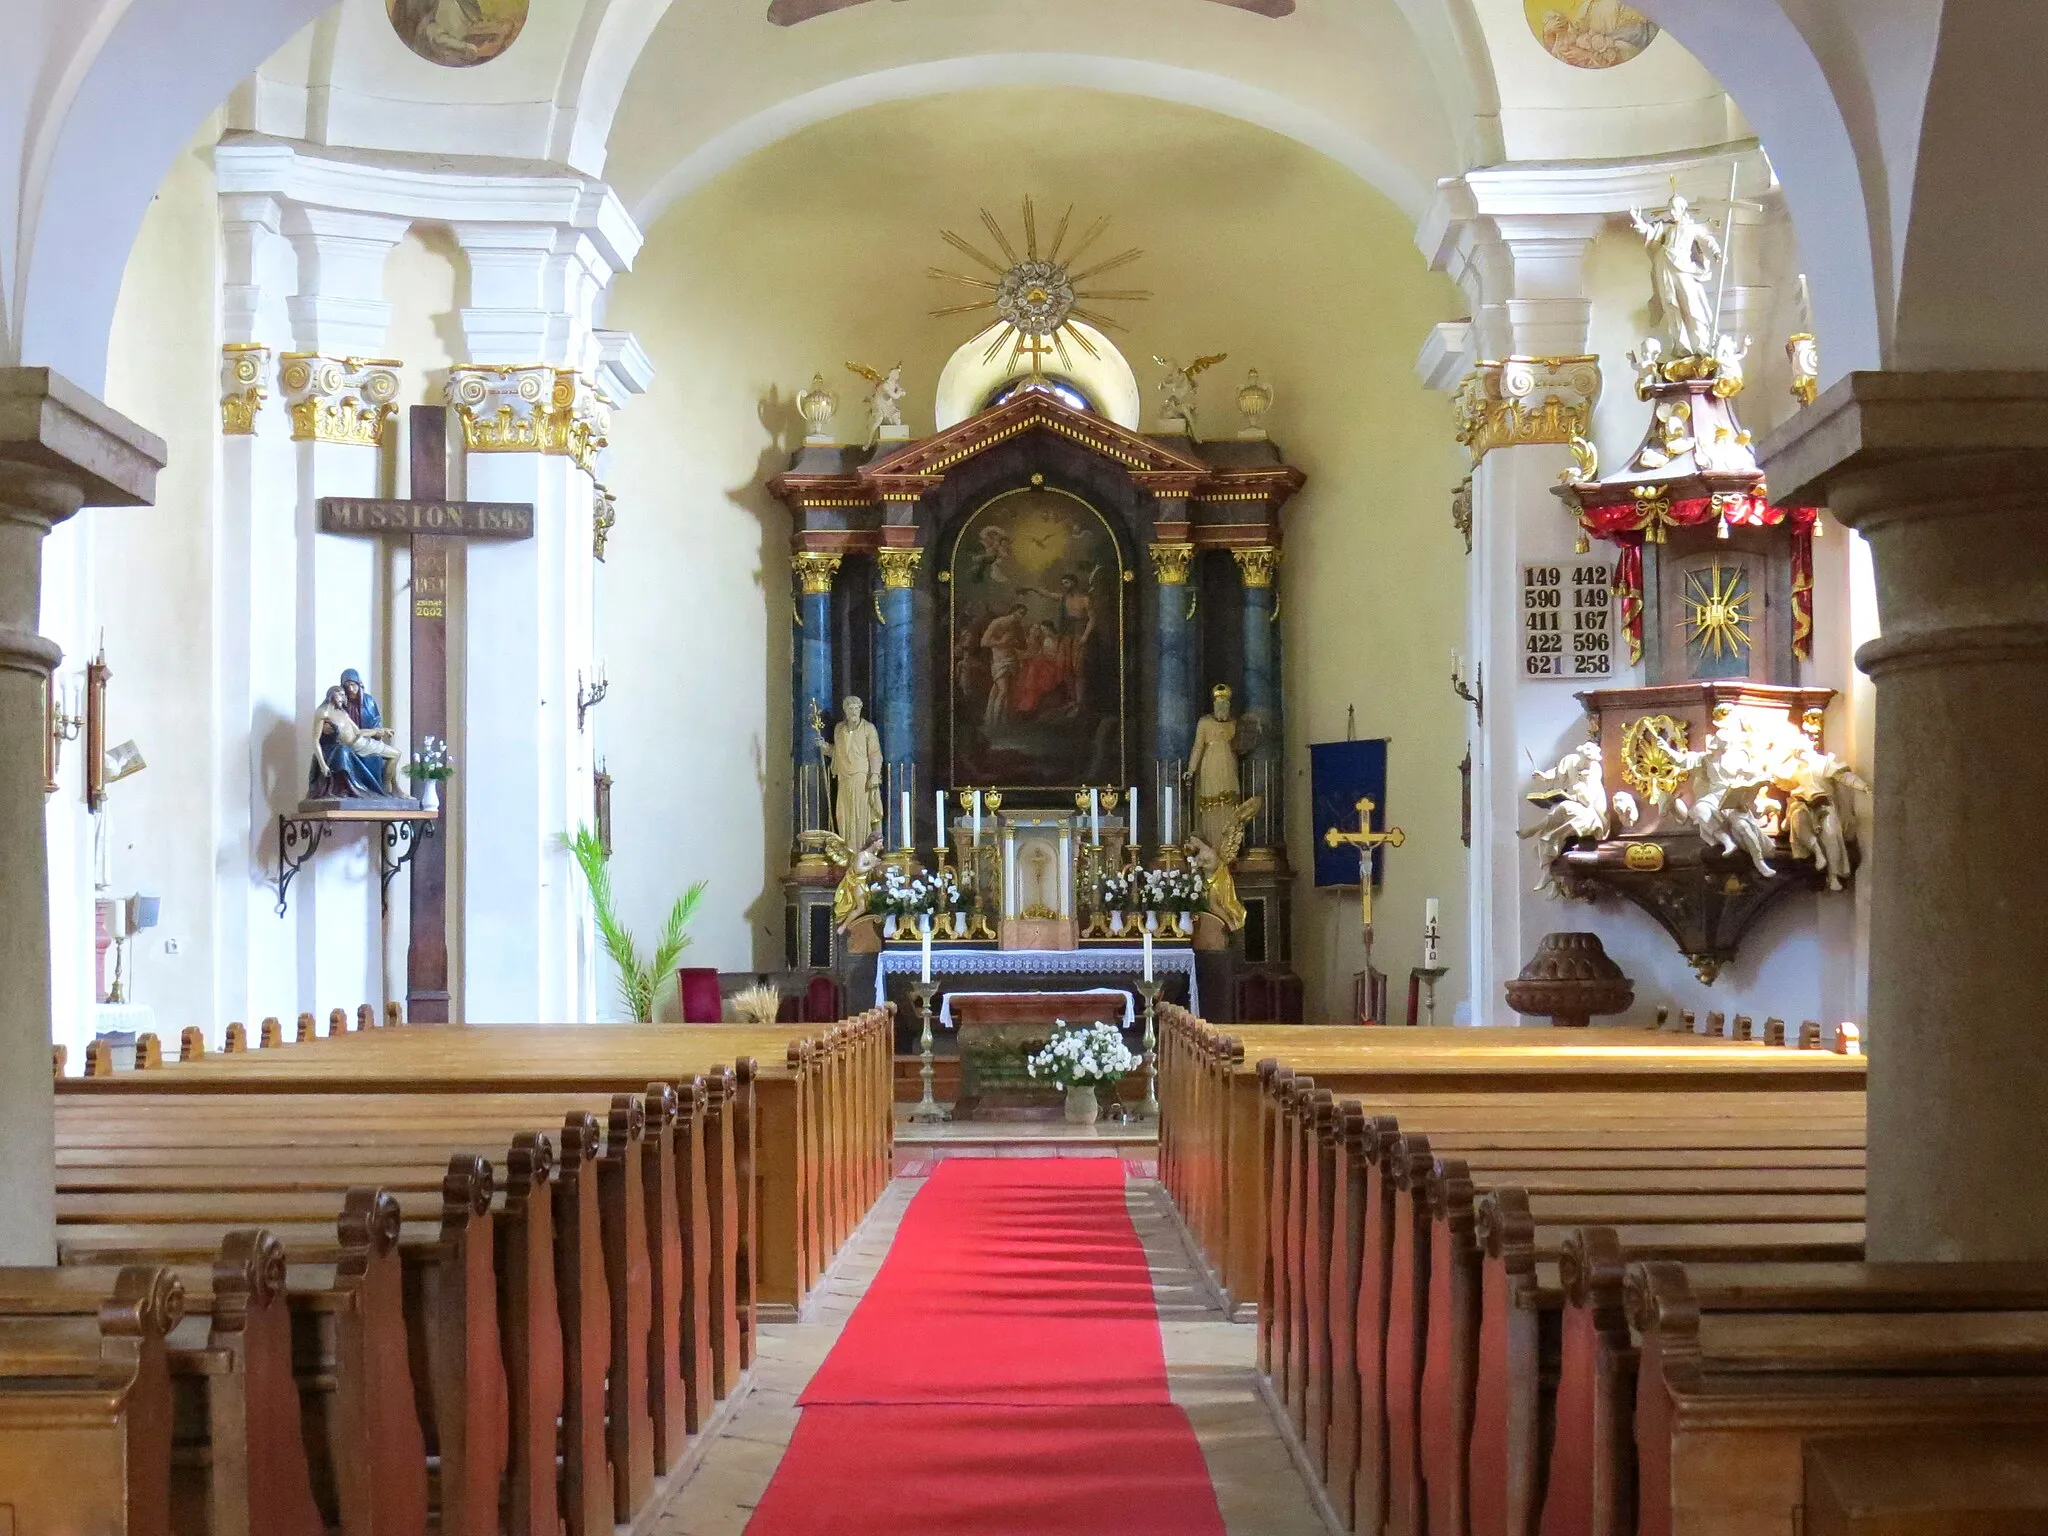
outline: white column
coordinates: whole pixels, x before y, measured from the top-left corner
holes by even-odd
[[[216,801],[220,825],[216,895],[215,1026],[287,1012],[299,998],[294,929],[275,915],[275,896],[261,876],[267,860],[275,858],[275,814],[293,803],[303,776],[299,722],[297,474],[288,409],[278,382],[278,354],[293,346],[287,301],[297,280],[295,253],[282,232],[283,210],[275,197],[255,193],[222,195],[223,262],[222,371],[223,432],[215,577],[216,631],[222,639],[216,680],[222,745]]]
[[[533,503],[535,538],[472,544],[464,604],[464,695],[457,755],[470,766],[458,779],[463,828],[461,984],[463,1016],[472,1022],[554,1022],[595,1017],[596,979],[585,898],[561,839],[592,816],[592,722],[577,720],[578,689],[596,677],[592,532],[594,477],[609,428],[609,402],[595,382],[610,350],[610,373],[631,372],[629,350],[601,342],[592,325],[604,287],[637,250],[638,238],[607,191],[593,187],[565,223],[457,223],[454,230],[471,263],[471,303],[461,314],[472,363],[451,370],[450,396],[462,420],[470,498]]]
[[[376,496],[381,489],[379,447],[394,415],[399,376],[380,353],[391,313],[382,296],[384,262],[409,225],[405,218],[293,204],[287,207],[284,226],[298,259],[298,293],[288,303],[296,349],[283,358],[279,377],[289,412],[296,481],[296,678],[290,736],[280,732],[274,758],[290,775],[272,791],[278,810],[291,810],[305,794],[314,709],[345,669],[356,668],[371,692],[388,706],[394,695],[387,646],[388,595],[379,591],[382,566],[376,541],[317,532],[317,501],[324,496]],[[288,922],[298,947],[298,1007],[323,1016],[329,1009],[383,1001],[382,914],[374,832],[341,830],[293,882]],[[264,855],[276,859],[274,823],[263,844]]]

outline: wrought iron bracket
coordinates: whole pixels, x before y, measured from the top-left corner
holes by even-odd
[[[382,911],[389,913],[389,890],[394,877],[415,857],[421,845],[433,835],[435,822],[430,818],[392,820],[383,824],[379,848],[380,878]]]
[[[278,859],[276,880],[277,900],[275,910],[280,919],[287,914],[289,886],[294,878],[332,833],[334,824],[326,820],[281,814],[278,819]]]

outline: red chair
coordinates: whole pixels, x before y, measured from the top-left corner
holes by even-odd
[[[685,1023],[718,1023],[722,1021],[723,1005],[716,968],[679,968],[679,994]]]
[[[803,1023],[836,1023],[845,1016],[841,991],[837,982],[826,976],[814,976],[806,988],[803,1006]]]

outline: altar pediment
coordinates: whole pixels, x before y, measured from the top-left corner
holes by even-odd
[[[1119,465],[1150,489],[1174,489],[1186,493],[1212,474],[1210,466],[1195,455],[1128,430],[1099,415],[1074,409],[1050,394],[1027,390],[1000,406],[978,414],[928,438],[906,444],[860,468],[859,477],[880,491],[902,487],[925,488],[959,465],[1026,432],[1045,430]],[[1165,484],[1154,485],[1151,478],[1164,476]]]

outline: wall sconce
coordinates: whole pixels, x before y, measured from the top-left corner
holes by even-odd
[[[577,706],[579,734],[584,732],[588,712],[604,700],[608,692],[608,682],[601,663],[591,685],[586,689],[581,670],[578,674]]]
[[[1484,712],[1483,662],[1478,664],[1469,684],[1463,673],[1462,659],[1454,649],[1451,658],[1452,667],[1451,676],[1454,692],[1462,699],[1474,706],[1476,713],[1476,723],[1483,728]]]
[[[46,679],[46,719],[48,727],[45,738],[45,791],[50,794],[59,788],[58,773],[63,742],[78,740],[84,726],[84,713],[75,697],[68,698],[60,689],[53,674]],[[80,712],[72,713],[66,708],[67,704]]]

